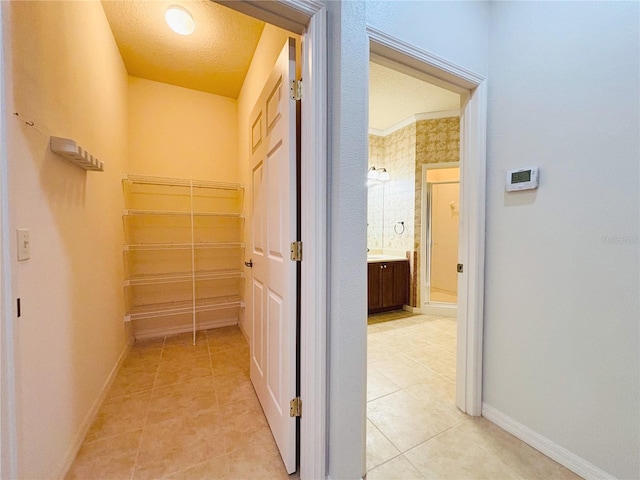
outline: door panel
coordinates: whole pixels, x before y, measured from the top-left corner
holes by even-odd
[[[249,148],[251,152],[253,205],[252,267],[253,303],[250,314],[252,327],[250,371],[251,379],[288,473],[293,473],[296,468],[296,420],[289,415],[289,403],[296,395],[296,263],[289,259],[289,243],[296,240],[296,103],[288,96],[289,82],[295,78],[295,43],[291,38],[284,47],[252,111],[250,121],[251,128]]]
[[[409,279],[408,262],[396,262],[389,264],[393,269],[394,284],[393,305],[403,305],[408,303],[409,293]]]

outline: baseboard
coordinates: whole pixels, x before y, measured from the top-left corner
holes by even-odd
[[[587,480],[616,480],[613,476],[554,442],[534,431],[491,406],[483,402],[482,407],[482,416],[557,462],[573,472]]]
[[[457,317],[457,305],[454,304],[450,306],[442,305],[424,305],[419,311],[420,313],[428,315],[436,315],[448,317]]]
[[[422,313],[420,308],[407,305],[403,305],[402,310],[406,311],[411,313],[418,314]]]
[[[181,325],[173,327],[163,327],[140,330],[135,332],[135,339],[140,340],[165,336],[175,335],[192,331],[192,325]],[[238,319],[236,315],[235,317],[224,318],[198,322],[197,325],[197,330],[204,330],[214,328],[218,328],[236,325],[238,324]]]
[[[128,343],[120,355],[115,365],[106,380],[98,396],[83,421],[65,456],[64,457],[58,470],[59,474],[55,478],[59,480],[63,480],[66,476],[84,440],[89,429],[93,423],[100,408],[105,399],[120,368],[131,348],[131,344]]]

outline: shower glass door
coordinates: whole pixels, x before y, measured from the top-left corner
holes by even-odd
[[[435,182],[427,184],[427,191],[429,206],[429,231],[428,280],[429,303],[457,303],[457,287],[458,277],[456,269],[458,253],[459,196],[459,181],[452,182]]]

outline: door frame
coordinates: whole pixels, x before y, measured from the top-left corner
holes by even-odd
[[[485,238],[487,80],[482,76],[387,34],[367,24],[366,28],[369,41],[370,57],[378,63],[461,94],[460,127],[460,194],[461,216],[459,236],[459,258],[464,267],[464,273],[460,274],[458,298],[456,404],[461,411],[473,416],[480,416],[482,412],[482,364]]]
[[[301,265],[301,328],[300,337],[301,361],[300,370],[303,411],[300,428],[300,479],[325,478],[327,452],[326,437],[327,389],[326,375],[327,353],[327,211],[326,207],[327,185],[327,14],[325,5],[312,0],[241,1],[229,0],[215,0],[220,4],[303,36],[302,43],[303,68],[302,77],[304,85],[301,113],[302,130],[301,167],[301,227],[304,256]]]
[[[15,376],[15,359],[14,348],[15,340],[12,286],[11,249],[9,222],[8,166],[6,124],[6,84],[5,73],[10,66],[5,64],[6,55],[2,47],[0,53],[0,366],[0,478],[17,478],[17,442],[15,392],[16,383]],[[0,6],[0,39],[4,38],[5,32],[4,20],[10,18],[5,9],[9,6],[3,2]]]

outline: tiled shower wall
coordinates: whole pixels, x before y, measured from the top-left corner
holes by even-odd
[[[420,120],[385,136],[369,135],[369,167],[386,168],[391,178],[388,182],[371,185],[369,189],[368,222],[368,247],[387,253],[409,256],[411,267],[411,283],[410,302],[412,306],[420,306],[420,279],[418,274],[421,262],[420,254],[421,228],[422,165],[429,163],[446,163],[459,161],[459,117],[449,117],[440,119]]]

